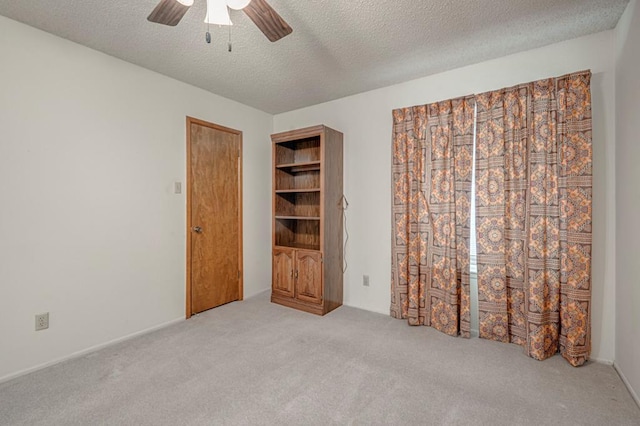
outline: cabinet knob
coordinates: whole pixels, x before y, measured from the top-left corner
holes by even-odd
[[[191,229],[195,232],[198,233],[202,233],[202,228],[199,226],[195,226]]]

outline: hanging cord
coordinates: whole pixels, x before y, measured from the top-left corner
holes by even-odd
[[[346,259],[347,245],[349,239],[349,235],[347,227],[347,220],[346,211],[349,205],[348,201],[343,194],[339,202],[339,205],[342,211],[344,228],[345,233],[346,237],[344,241],[343,258],[343,264],[342,271],[344,275],[348,267],[348,264]]]
[[[231,31],[231,26],[232,28],[231,21],[229,18],[228,33],[228,52],[232,52]]]

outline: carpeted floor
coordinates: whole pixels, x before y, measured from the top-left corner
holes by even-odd
[[[558,355],[542,363],[524,356],[520,347],[477,339],[452,338],[426,327],[409,327],[404,321],[344,306],[322,318],[269,303],[268,292],[256,297],[220,307],[173,326],[31,374],[0,385],[0,425],[254,425],[410,424],[565,425],[640,425],[640,410],[611,366],[593,363],[574,369]]]

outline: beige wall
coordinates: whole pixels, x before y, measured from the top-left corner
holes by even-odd
[[[640,404],[640,325],[640,132],[640,6],[636,0],[631,0],[616,30],[617,47],[616,64],[616,252],[616,354],[615,361],[616,367],[634,395],[636,401]]]
[[[270,154],[269,135],[272,130],[272,116],[10,20],[0,16],[0,215],[0,380],[104,343],[185,317],[185,194],[173,194],[173,181],[185,182],[185,117],[189,115],[244,131],[244,235],[245,297],[270,288]],[[50,311],[50,329],[34,332],[34,314]]]

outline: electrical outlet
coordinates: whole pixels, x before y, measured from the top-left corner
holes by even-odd
[[[35,330],[37,331],[47,329],[49,328],[49,312],[41,314],[37,314],[35,317]]]
[[[363,275],[363,286],[369,287],[369,276],[367,275]]]

